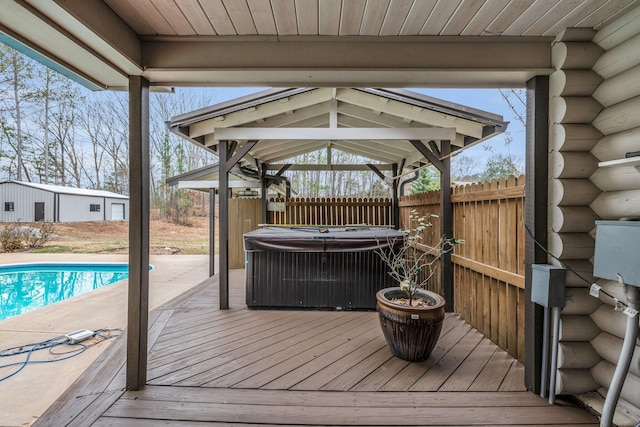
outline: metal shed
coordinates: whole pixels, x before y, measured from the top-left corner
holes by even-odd
[[[41,221],[64,222],[127,220],[129,216],[129,197],[108,191],[85,189],[53,185],[16,181],[6,181],[0,183],[0,222],[32,222]]]

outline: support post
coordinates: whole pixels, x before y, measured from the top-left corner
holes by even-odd
[[[219,299],[220,309],[229,309],[229,251],[228,247],[229,225],[229,181],[227,165],[229,156],[227,140],[220,140],[219,145],[219,162],[220,166],[219,173],[219,271]]]
[[[150,206],[149,173],[149,82],[141,76],[131,76],[129,80],[129,183],[130,201],[129,234],[128,324],[127,335],[127,352],[126,387],[130,390],[140,390],[146,385],[147,357],[149,276],[149,210]]]
[[[215,188],[209,188],[210,202],[210,219],[209,224],[210,228],[209,235],[209,276],[212,277],[215,273],[215,204],[215,198],[216,192]]]
[[[445,158],[441,160],[441,168],[440,213],[441,238],[453,238],[453,219],[451,195],[451,184],[450,163],[451,143],[447,140],[442,140],[441,145],[440,154]],[[440,263],[440,273],[442,294],[446,302],[445,307],[445,311],[450,312],[454,311],[454,302],[453,269],[452,265],[451,252],[446,252],[441,256]]]
[[[547,263],[547,257],[545,253],[529,235],[529,231],[542,246],[547,246],[548,167],[548,128],[549,106],[549,80],[547,76],[537,76],[527,81],[526,156],[525,172],[527,179],[525,190],[525,226],[528,230],[525,245],[525,386],[535,393],[539,393],[542,362],[543,321],[544,315],[542,307],[531,301],[531,287],[532,281],[531,265],[538,263]]]
[[[268,183],[266,177],[266,164],[262,163],[259,171],[260,175],[261,193],[261,220],[263,224],[268,224]]]

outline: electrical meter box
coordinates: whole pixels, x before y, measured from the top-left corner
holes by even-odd
[[[640,221],[596,221],[596,231],[594,265],[594,276],[608,280],[619,281],[619,275],[624,283],[635,286],[640,286]]]
[[[546,307],[564,307],[565,303],[565,289],[566,269],[548,264],[532,264],[532,289],[531,298],[533,302]]]

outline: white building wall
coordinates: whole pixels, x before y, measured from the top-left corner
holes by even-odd
[[[35,202],[44,202],[45,221],[54,221],[54,194],[46,191],[11,182],[0,184],[0,221],[5,222],[33,222],[35,218]],[[5,202],[13,202],[14,206],[14,211],[5,211]]]
[[[124,219],[129,220],[129,198],[110,197],[100,194],[95,195],[83,194],[71,194],[46,188],[39,188],[35,185],[27,185],[17,182],[1,182],[0,187],[0,222],[35,222],[36,203],[44,203],[44,220],[56,222],[99,221],[112,220],[112,207],[116,205],[125,207],[119,211],[124,213]],[[70,191],[87,192],[86,190],[69,189]],[[5,203],[12,203],[12,208]]]
[[[103,221],[105,218],[105,199],[102,197],[94,196],[96,197],[65,194],[59,194],[58,202],[59,222],[66,222],[89,221]],[[91,204],[99,207],[97,211],[90,211]]]

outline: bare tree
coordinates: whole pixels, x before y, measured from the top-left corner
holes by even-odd
[[[23,180],[23,174],[27,182],[31,180],[29,169],[25,167],[23,147],[26,136],[23,115],[25,105],[31,97],[28,80],[32,78],[33,61],[20,53],[4,45],[0,45],[0,71],[2,75],[0,79],[5,87],[3,91],[11,96],[3,96],[4,105],[3,110],[8,117],[3,119],[3,136],[15,154],[15,171],[17,180]]]
[[[60,150],[60,141],[51,138],[53,129],[57,129],[58,137],[62,134],[68,134],[76,125],[76,119],[79,111],[84,109],[79,105],[84,99],[74,84],[66,78],[46,67],[40,65],[35,68],[35,74],[33,93],[33,106],[31,113],[33,120],[37,125],[37,132],[34,132],[34,147],[35,155],[33,160],[40,182],[47,183],[61,173],[55,166],[56,160],[52,162],[51,155],[52,151]],[[75,137],[73,141],[67,139],[67,143],[82,144]],[[62,123],[54,123],[57,119]]]
[[[179,138],[170,132],[166,124],[172,117],[185,112],[211,104],[212,100],[204,93],[180,92],[170,94],[158,93],[152,94],[151,101],[150,142],[152,168],[151,185],[156,207],[175,219],[180,219],[184,215],[176,213],[185,205],[190,203],[186,198],[186,192],[167,187],[165,182],[170,177],[214,162],[214,156],[206,150]]]

